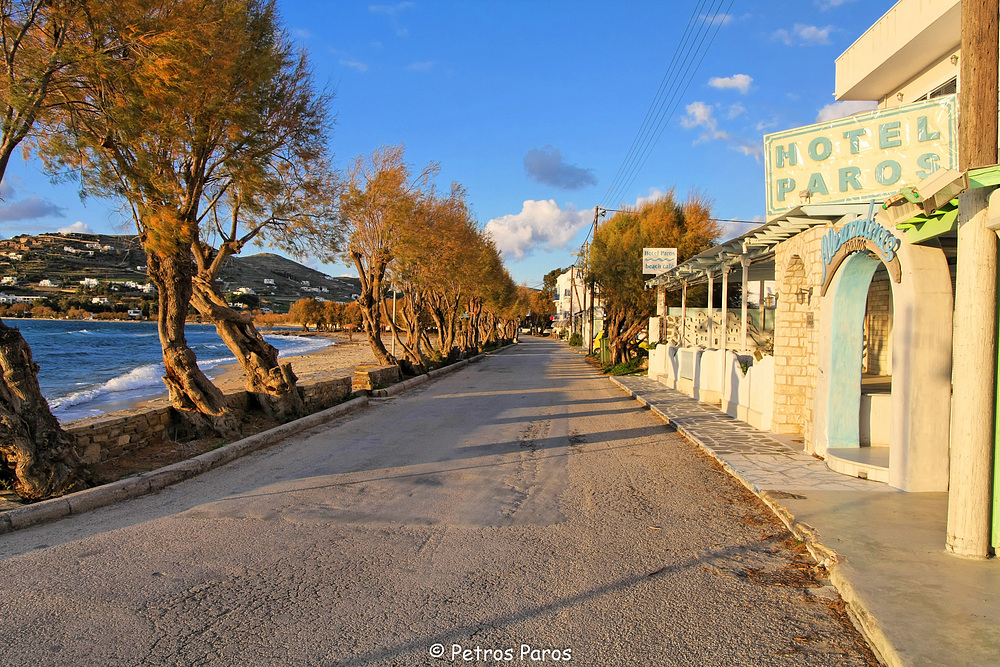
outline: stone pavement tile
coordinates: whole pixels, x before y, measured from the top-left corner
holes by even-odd
[[[706,449],[758,489],[797,491],[806,490],[895,491],[886,485],[878,482],[848,477],[830,470],[821,459],[791,447],[786,443],[735,418],[716,407],[703,403],[646,377],[624,376],[612,380],[648,406],[684,435]]]

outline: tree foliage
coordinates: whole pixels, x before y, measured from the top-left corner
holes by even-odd
[[[74,89],[65,122],[71,133],[49,137],[42,147],[52,169],[68,168],[81,177],[84,192],[123,200],[131,212],[148,258],[149,273],[159,292],[158,322],[164,355],[165,379],[174,407],[215,417],[216,430],[228,430],[223,394],[201,372],[184,336],[184,323],[190,303],[211,320],[243,366],[249,390],[261,396],[296,397],[293,373],[278,364],[276,350],[264,342],[248,317],[230,310],[213,282],[223,261],[251,240],[267,235],[284,246],[294,245],[297,231],[330,218],[329,170],[325,163],[326,97],[314,92],[305,55],[296,51],[282,31],[273,0],[134,0],[120,5],[92,35],[106,57],[79,65],[76,71],[83,84]],[[106,48],[120,35],[127,36],[121,49]]]
[[[99,13],[99,9],[79,0],[0,0],[0,45],[3,57],[3,75],[0,79],[0,180],[4,176],[13,152],[22,144],[54,132],[54,113],[63,108],[77,84],[73,65],[98,59],[101,53],[89,38],[85,19],[89,9]],[[68,491],[87,481],[71,439],[59,426],[40,390],[30,348],[18,331],[0,322],[0,453],[14,472],[13,485],[18,494],[26,499],[37,500]]]
[[[719,233],[718,225],[711,215],[711,203],[698,192],[692,192],[684,202],[678,202],[672,190],[665,195],[638,208],[624,210],[616,214],[598,229],[593,242],[589,268],[592,277],[599,284],[605,312],[605,322],[613,364],[622,363],[635,353],[635,337],[646,325],[655,308],[653,291],[645,289],[645,278],[642,273],[642,250],[646,247],[677,247],[680,262],[711,247]]]

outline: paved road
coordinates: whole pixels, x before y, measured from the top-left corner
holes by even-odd
[[[528,338],[521,345],[352,416],[150,496],[0,538],[0,664],[340,664],[355,665],[486,664],[685,665],[865,665],[871,660],[857,637],[832,610],[837,601],[764,507],[709,460],[555,340]],[[441,645],[443,659],[430,656]]]

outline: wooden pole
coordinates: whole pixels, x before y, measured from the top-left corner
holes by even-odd
[[[708,348],[714,348],[714,327],[713,296],[713,292],[714,282],[713,277],[710,271],[706,269],[706,274],[708,282],[707,299],[708,325]]]
[[[686,312],[687,304],[687,281],[683,281],[682,286],[681,322],[679,327],[680,333],[679,347],[686,347],[686,322],[687,316]]]
[[[746,354],[749,350],[746,342],[748,333],[748,304],[747,293],[749,264],[747,255],[744,247],[744,252],[741,259],[742,267],[742,278],[741,283],[742,287],[741,294],[741,344],[740,346],[742,353]]]
[[[722,271],[722,293],[720,343],[720,348],[722,353],[720,361],[721,375],[721,382],[720,387],[722,406],[725,410],[725,399],[726,381],[728,374],[727,362],[728,314],[728,277],[729,269],[728,264],[724,264]]]
[[[959,203],[958,255],[956,269],[953,357],[953,391],[950,439],[951,447],[947,537],[946,547],[949,552],[965,557],[984,558],[989,555],[994,415],[996,404],[996,334],[997,235],[985,226],[988,213],[988,190],[980,188],[962,193]],[[997,163],[998,57],[1000,50],[1000,0],[962,0],[962,29],[959,155],[961,171]]]

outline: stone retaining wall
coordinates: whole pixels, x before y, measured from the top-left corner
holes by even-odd
[[[353,387],[355,391],[370,391],[391,385],[400,381],[401,379],[399,366],[392,365],[380,366],[368,366],[360,365],[355,368],[353,379]]]
[[[63,425],[65,431],[76,438],[78,451],[82,454],[85,463],[92,464],[116,459],[142,447],[167,441],[182,442],[194,440],[207,434],[166,403],[158,403],[150,406],[120,411],[74,421]],[[347,399],[352,392],[352,377],[345,377],[299,386],[307,411],[312,413],[329,408]],[[227,406],[235,412],[242,413],[252,410],[254,403],[252,396],[245,391],[226,395]]]

